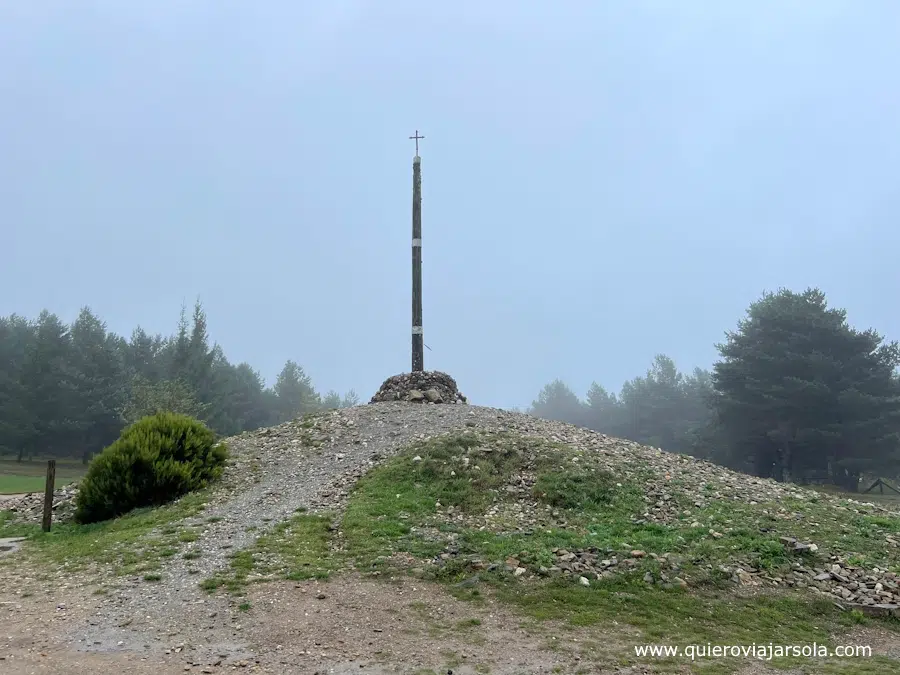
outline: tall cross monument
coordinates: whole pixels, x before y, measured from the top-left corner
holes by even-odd
[[[422,299],[422,275],[421,271],[422,257],[421,204],[421,159],[418,152],[418,142],[425,137],[420,136],[417,129],[415,135],[408,138],[415,140],[416,152],[413,161],[413,193],[412,218],[412,372],[420,372],[424,371]]]

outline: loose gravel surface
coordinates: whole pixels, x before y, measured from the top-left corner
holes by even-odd
[[[444,668],[458,674],[486,665],[492,673],[547,672],[562,665],[564,672],[577,672],[579,659],[589,656],[591,639],[573,631],[562,638],[568,647],[547,646],[554,629],[530,632],[503,609],[489,606],[474,617],[471,605],[454,602],[441,589],[422,582],[372,583],[345,574],[326,584],[275,582],[251,587],[247,601],[201,591],[199,582],[229,568],[229,555],[252,544],[260,534],[301,509],[339,513],[354,482],[366,471],[410,443],[456,430],[513,431],[595,450],[607,456],[611,467],[625,475],[652,462],[660,476],[658,485],[647,485],[650,495],[665,489],[666,481],[675,479],[699,488],[714,476],[724,498],[739,500],[768,499],[805,493],[804,489],[729,472],[717,466],[557,423],[490,408],[461,405],[416,405],[400,402],[358,406],[227,439],[231,459],[220,486],[214,491],[204,511],[182,525],[195,527],[200,539],[184,546],[202,554],[189,561],[178,555],[166,559],[158,581],[73,577],[69,587],[43,588],[26,578],[0,578],[0,652],[14,655],[0,662],[0,670],[13,673],[58,672],[91,674],[119,670],[130,673],[218,672],[233,669],[272,673],[415,672],[415,668]],[[17,581],[36,589],[34,597],[23,598],[14,585]],[[628,630],[609,629],[604,641],[629,638]],[[464,631],[457,624],[475,618],[481,623]],[[643,670],[624,669],[604,672],[639,673]],[[92,594],[102,584],[104,595]]]

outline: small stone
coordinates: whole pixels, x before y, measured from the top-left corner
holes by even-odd
[[[424,391],[424,396],[429,402],[436,403],[442,403],[443,399],[440,393],[436,389],[432,388]]]
[[[864,614],[875,617],[896,617],[900,616],[900,605],[891,603],[881,603],[877,604],[851,604],[849,608],[858,610]]]
[[[631,550],[630,554],[632,558],[643,558],[646,556],[646,552],[642,550]]]
[[[742,570],[737,572],[737,576],[740,584],[743,585],[755,585],[756,583],[754,577],[749,573]]]
[[[583,586],[587,587],[590,586],[590,582],[586,577],[582,576],[580,577],[579,578],[579,583]]]

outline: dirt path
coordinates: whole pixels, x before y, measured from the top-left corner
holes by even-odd
[[[101,675],[116,671],[136,675],[163,675],[190,673],[218,674],[228,672],[297,675],[387,675],[438,674],[471,675],[488,672],[497,675],[525,675],[558,672],[633,675],[655,672],[646,667],[618,668],[614,666],[633,644],[644,641],[637,630],[626,625],[579,628],[552,622],[534,623],[487,599],[479,604],[451,598],[441,587],[407,578],[390,581],[372,581],[352,575],[325,582],[274,582],[254,586],[227,631],[217,629],[210,612],[189,609],[185,621],[198,621],[205,630],[201,637],[219,645],[239,636],[255,653],[245,661],[226,657],[215,663],[198,663],[196,645],[182,645],[174,635],[171,646],[162,652],[134,644],[129,636],[146,628],[130,624],[116,627],[109,635],[111,651],[89,650],[83,639],[66,637],[68,623],[84,621],[102,623],[97,617],[100,602],[88,589],[74,585],[24,598],[11,591],[0,591],[0,672],[10,675],[58,674]],[[897,635],[881,628],[856,628],[841,639],[844,644],[870,644],[876,654],[898,656]],[[777,671],[751,659],[738,675],[798,675],[800,671]],[[681,672],[668,665],[665,672],[692,673],[687,662]]]
[[[188,607],[185,619],[205,629],[200,638],[219,645],[239,640],[253,650],[254,656],[241,660],[225,652],[217,662],[202,663],[195,645],[182,645],[176,636],[162,653],[133,641],[133,635],[146,632],[149,617],[107,630],[108,649],[86,644],[84,637],[66,635],[68,624],[86,622],[102,625],[100,600],[86,588],[70,587],[24,598],[8,591],[0,593],[0,671],[14,675],[64,672],[68,675],[99,675],[117,671],[143,675],[177,673],[219,673],[231,671],[292,675],[323,673],[403,674],[429,672],[468,675],[483,672],[504,675],[577,671],[583,666],[590,672],[642,673],[647,671],[604,669],[597,662],[610,662],[613,643],[608,629],[575,629],[555,624],[533,624],[488,600],[479,604],[455,600],[440,587],[405,578],[394,582],[365,580],[353,575],[326,582],[276,582],[254,586],[226,631],[216,626],[208,606],[201,611]]]

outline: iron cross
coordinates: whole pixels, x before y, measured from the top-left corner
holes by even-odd
[[[415,139],[416,147],[416,155],[417,157],[419,153],[418,150],[418,142],[420,139],[424,139],[426,137],[418,135],[418,130],[416,130],[415,135],[411,137],[408,138],[412,140]]]

